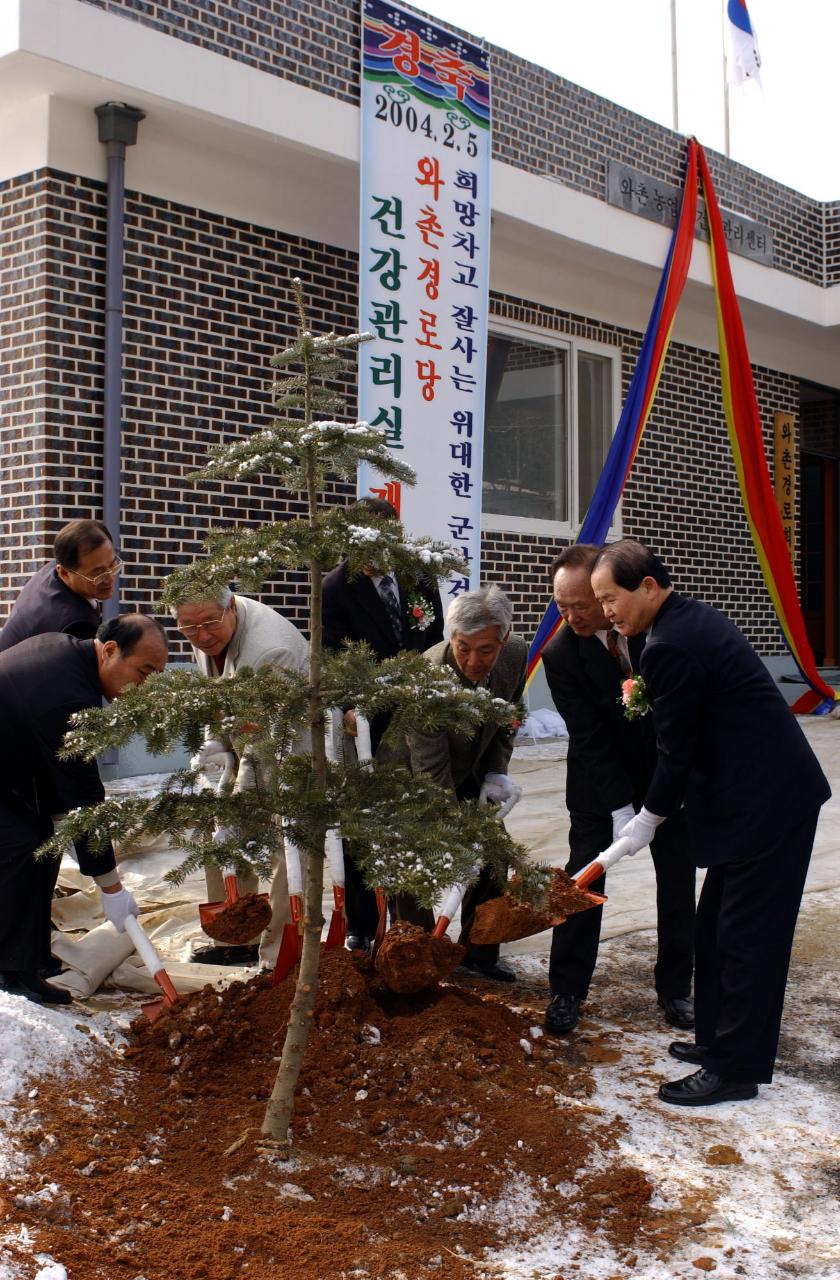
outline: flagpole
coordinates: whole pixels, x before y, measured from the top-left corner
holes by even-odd
[[[724,132],[724,154],[728,159],[730,156],[730,102],[728,68],[726,18],[727,0],[721,0],[721,15],[722,21],[721,26],[723,73]]]
[[[679,133],[679,106],[678,83],[677,46],[676,0],[670,0],[671,46],[672,92],[672,107],[673,131]]]

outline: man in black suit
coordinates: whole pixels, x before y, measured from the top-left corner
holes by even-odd
[[[659,1097],[672,1104],[697,1106],[757,1096],[757,1085],[772,1080],[793,936],[820,809],[830,794],[830,787],[805,737],[765,667],[738,629],[714,608],[674,592],[667,569],[643,544],[625,539],[602,550],[592,575],[593,589],[609,620],[625,637],[648,633],[640,664],[658,741],[657,765],[640,813],[623,829],[632,853],[648,844],[657,827],[685,805],[690,851],[697,864],[708,868],[697,909],[695,979],[696,1024],[695,1043],[675,1042],[669,1048],[672,1056],[700,1067],[689,1076],[660,1086]]]
[[[50,964],[50,903],[59,868],[58,859],[34,860],[34,851],[54,833],[51,815],[103,801],[104,792],[95,761],[58,758],[71,715],[118,696],[130,685],[141,685],[150,673],[165,669],[168,647],[162,627],[151,617],[128,613],[103,624],[92,641],[54,633],[31,637],[0,656],[0,876],[0,977],[5,990],[39,1003],[69,1003],[70,995],[43,980],[42,973]],[[105,916],[122,932],[127,916],[138,912],[132,895],[122,887],[110,842],[103,853],[94,855],[84,837],[75,842],[80,869],[100,885]]]
[[[81,639],[93,639],[101,621],[101,602],[111,597],[123,562],[116,555],[109,531],[100,520],[76,519],[64,526],[57,535],[54,544],[54,558],[33,575],[21,591],[0,634],[0,652],[32,636],[52,632],[63,632]]]
[[[407,650],[424,652],[443,639],[443,618],[440,592],[431,580],[408,586],[391,575],[378,575],[366,570],[354,578],[349,577],[346,562],[342,562],[325,576],[323,582],[323,643],[326,649],[339,650],[344,643],[366,641],[380,661]],[[375,893],[365,885],[352,853],[345,840],[347,944],[350,949],[367,949],[376,932],[378,916]],[[386,500],[362,497],[356,505],[388,519],[398,520],[397,511]],[[374,756],[388,725],[390,716],[381,713],[371,722],[371,745]],[[355,711],[348,709],[345,713],[345,728],[350,737],[356,734]],[[420,609],[421,617],[416,616],[414,609]]]
[[[591,588],[590,575],[601,548],[579,544],[562,551],[550,568],[555,601],[565,624],[543,651],[542,659],[552,697],[569,730],[565,801],[570,815],[570,857],[565,869],[573,875],[607,847],[641,806],[656,763],[656,743],[650,716],[627,719],[621,704],[621,684],[638,666],[644,638],[625,639],[612,631]],[[676,813],[652,841],[651,852],[656,874],[658,951],[654,972],[654,987],[669,1024],[686,1030],[695,1024],[691,996],[695,895],[695,867],[688,853],[684,817]],[[597,958],[602,912],[599,907],[574,915],[554,929],[549,967],[552,998],[546,1013],[546,1028],[557,1034],[569,1033],[577,1023],[579,1006],[587,995]],[[604,891],[604,877],[592,886],[597,893]]]

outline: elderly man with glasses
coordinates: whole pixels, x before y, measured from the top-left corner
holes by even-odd
[[[203,675],[219,678],[233,678],[241,668],[259,669],[267,666],[308,674],[309,645],[294,625],[272,608],[251,598],[236,596],[226,587],[215,598],[204,598],[181,604],[173,611],[178,630],[191,643],[196,664]],[[257,947],[210,946],[194,951],[192,959],[204,963],[249,963],[258,959],[263,968],[274,966],[283,925],[289,918],[288,890],[283,856],[277,858],[270,891],[272,918]],[[259,783],[259,761],[248,756],[239,740],[215,735],[212,725],[208,726],[206,739],[193,763],[210,781],[214,763],[218,766],[226,755],[232,754],[237,770],[236,788],[248,789]],[[223,876],[217,866],[206,867],[208,901],[220,901],[224,896]],[[259,883],[256,874],[238,875],[239,894],[256,892]]]
[[[90,519],[75,519],[61,529],[54,541],[54,558],[34,574],[23,588],[0,634],[0,651],[8,649],[30,637],[46,633],[61,632],[83,639],[94,638],[101,621],[101,602],[111,597],[123,563],[115,551],[110,533],[101,521]]]

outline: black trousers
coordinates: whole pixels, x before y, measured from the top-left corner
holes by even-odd
[[[34,859],[34,851],[53,833],[52,821],[43,820],[16,799],[0,796],[0,972],[34,970],[48,966],[50,952],[50,921],[52,897],[60,865],[58,858]]]
[[[707,1047],[701,1065],[732,1082],[769,1083],[772,1079],[780,1029],[793,937],[814,841],[818,812],[813,812],[754,857],[709,868],[698,902],[696,941],[696,1042]]]
[[[668,819],[659,827],[651,846],[651,855],[656,875],[657,935],[657,957],[654,969],[654,984],[657,994],[665,999],[690,996],[694,960],[695,866],[687,851],[685,819],[680,812]],[[549,967],[551,995],[570,994],[582,999],[586,997],[597,960],[603,911],[599,906],[574,915],[553,930]],[[585,812],[570,812],[570,857],[565,869],[572,875],[612,844],[612,817]],[[605,876],[589,886],[596,892],[604,892]]]
[[[345,840],[343,844],[344,854],[345,886],[345,905],[347,921],[347,933],[372,940],[376,932],[378,920],[378,911],[375,891],[366,885],[354,856],[354,846]]]

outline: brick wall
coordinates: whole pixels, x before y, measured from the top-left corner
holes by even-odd
[[[6,593],[39,565],[46,554],[46,518],[43,503],[48,484],[47,469],[56,463],[47,446],[45,368],[47,341],[46,324],[48,217],[45,178],[29,174],[0,186],[0,235],[4,248],[0,264],[0,292],[4,303],[0,312],[0,498],[0,527],[4,552],[0,566],[0,592]]]
[[[126,561],[123,604],[151,606],[162,577],[197,554],[208,526],[285,518],[304,509],[298,497],[266,483],[186,485],[184,474],[201,465],[214,442],[262,426],[270,415],[268,357],[292,332],[288,279],[299,273],[310,293],[314,328],[355,328],[358,268],[354,254],[131,192],[127,193],[122,552]],[[34,568],[48,556],[52,536],[67,519],[100,511],[105,209],[102,184],[59,173],[38,173],[0,186],[0,224],[13,248],[4,261],[2,465],[11,518],[4,528],[4,573],[0,587],[0,618]],[[717,356],[673,345],[624,503],[624,531],[648,539],[673,568],[679,586],[725,608],[766,654],[782,650],[745,525],[720,408]],[[494,532],[483,539],[484,574],[513,596],[518,631],[531,636],[547,600],[546,568],[558,546],[553,538]],[[626,391],[641,335],[496,294],[491,307],[497,317],[613,345],[622,350]],[[757,387],[769,444],[773,409],[798,409],[796,380],[758,369]],[[268,586],[264,597],[300,624],[306,615],[306,586],[303,574],[292,574]],[[352,487],[337,482],[329,488],[332,501],[350,500]],[[347,409],[355,411],[351,386]]]
[[[356,256],[128,192],[126,228],[122,551],[127,567],[122,579],[122,605],[152,606],[162,577],[197,554],[210,525],[280,519],[304,510],[300,498],[277,488],[274,482],[185,484],[183,476],[203,463],[213,442],[265,424],[271,417],[269,354],[283,345],[294,327],[289,279],[301,274],[312,299],[311,319],[315,328],[356,328]],[[105,199],[102,184],[59,173],[40,173],[0,187],[0,226],[20,240],[21,250],[5,257],[4,284],[13,303],[3,309],[4,399],[2,465],[13,518],[4,527],[4,572],[0,586],[0,619],[32,571],[48,557],[56,530],[76,515],[101,515]],[[306,616],[305,574],[294,573],[271,585],[264,597],[298,623]],[[329,485],[331,499],[344,502],[354,491],[338,480]]]
[[[529,172],[551,176],[573,189],[605,200],[607,159],[613,157],[643,170],[662,181],[680,185],[685,141],[674,132],[496,46],[490,46],[493,82],[494,156]],[[354,104],[359,99],[359,0],[160,0],[86,0],[99,8],[143,23],[166,34]],[[821,284],[825,283],[824,205],[711,151],[708,160],[721,205],[771,226],[774,234],[775,264],[782,271]]]

